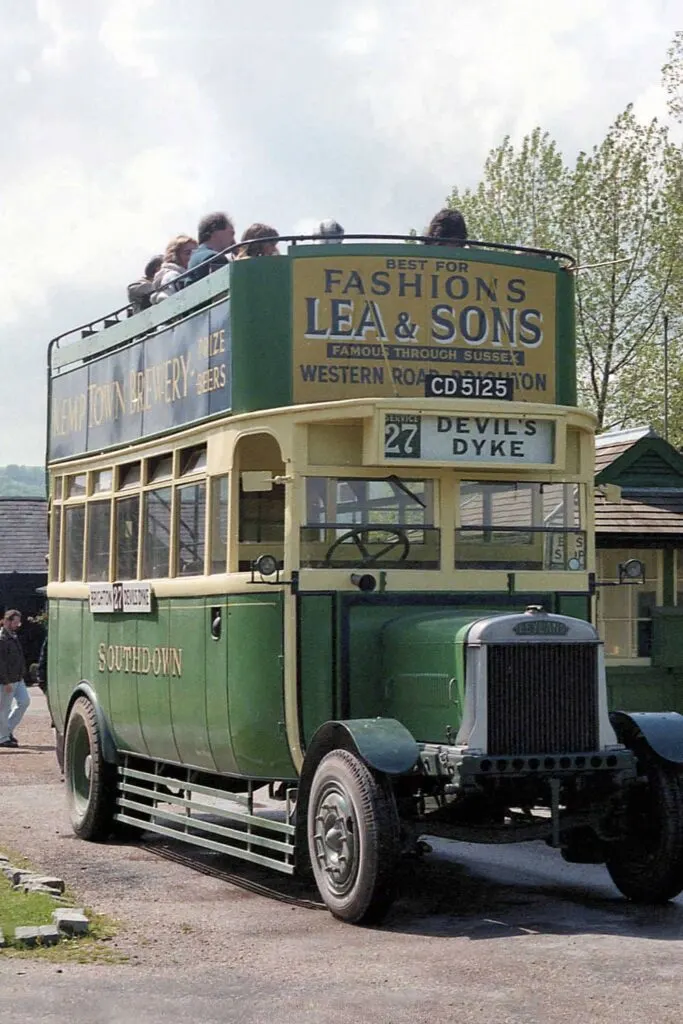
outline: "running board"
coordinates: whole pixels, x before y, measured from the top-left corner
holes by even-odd
[[[289,875],[294,874],[294,813],[289,793],[286,802],[285,821],[275,820],[253,812],[253,792],[251,783],[247,795],[229,794],[222,790],[193,783],[190,777],[182,778],[128,767],[127,757],[117,770],[117,821],[212,851],[222,853],[273,869]],[[245,811],[223,806],[227,803],[244,806]]]

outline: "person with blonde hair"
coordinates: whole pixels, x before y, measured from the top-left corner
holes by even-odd
[[[163,261],[153,280],[153,291],[151,297],[152,303],[158,303],[172,295],[188,281],[184,279],[181,283],[176,280],[186,272],[191,255],[197,247],[197,241],[185,234],[180,234],[171,240],[166,247]]]
[[[254,223],[244,231],[241,241],[243,243],[236,258],[241,259],[259,256],[265,256],[278,255],[278,233],[275,228],[261,223]]]

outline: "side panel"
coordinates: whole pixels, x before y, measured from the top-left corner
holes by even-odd
[[[228,602],[228,677],[231,738],[236,761],[241,775],[265,778],[294,778],[296,774],[290,758],[285,729],[283,683],[284,666],[283,643],[283,601],[279,592],[231,595]]]
[[[149,753],[142,732],[138,703],[137,666],[140,642],[134,616],[121,614],[93,616],[97,621],[93,626],[93,633],[98,639],[98,656],[99,662],[97,678],[106,682],[109,688],[108,716],[117,747],[136,752]],[[90,614],[84,604],[84,614]],[[100,671],[102,664],[105,670]]]
[[[153,657],[152,671],[145,674],[138,674],[137,683],[138,703],[143,734],[147,749],[151,756],[175,761],[180,760],[172,729],[170,697],[170,689],[172,682],[168,674],[154,671],[162,660],[161,654]],[[138,644],[147,646],[153,651],[168,651],[171,645],[170,628],[170,610],[168,602],[156,602],[153,613],[139,618],[138,635]]]
[[[203,599],[180,598],[170,604],[170,629],[172,665],[170,677],[171,716],[174,735],[181,761],[193,766],[214,770],[215,766],[209,744],[207,729],[206,698],[206,658],[205,651],[209,637]]]
[[[334,596],[327,594],[303,594],[298,599],[298,669],[299,703],[303,740],[308,744],[317,728],[323,723],[336,717],[335,694],[336,687],[335,658],[336,626]]]
[[[205,620],[209,631],[216,612],[220,617],[220,635],[218,639],[208,639],[206,645],[206,708],[208,741],[217,770],[231,774],[237,774],[238,770],[232,747],[230,731],[230,712],[228,698],[228,610],[227,597],[223,595],[205,599]]]
[[[608,698],[608,707],[613,710],[652,712],[657,711],[677,711],[683,714],[683,671],[679,671],[647,666],[622,666],[607,667],[606,671]]]

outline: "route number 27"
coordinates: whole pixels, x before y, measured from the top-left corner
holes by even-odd
[[[401,419],[391,419],[387,417],[385,424],[384,447],[384,454],[386,458],[420,458],[420,425],[419,420],[408,421]]]

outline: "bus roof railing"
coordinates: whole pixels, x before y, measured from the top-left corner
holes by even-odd
[[[301,242],[340,244],[352,241],[396,241],[412,244],[421,244],[462,249],[478,248],[524,255],[535,255],[562,262],[568,270],[574,270],[577,264],[574,257],[560,251],[504,243],[442,238],[437,241],[427,236],[404,234],[345,234],[337,237],[317,234],[277,235],[237,242],[217,253],[216,257],[233,255],[247,245],[284,242],[295,246]],[[132,307],[129,303],[96,319],[80,325],[53,338],[48,345],[48,374],[52,368],[52,352],[55,347],[59,348],[66,339],[80,340],[90,337],[135,315],[132,311]],[[196,271],[196,267],[174,278],[174,285],[192,279]],[[205,277],[224,269],[225,264],[210,265]],[[159,288],[151,292],[150,296],[165,289]],[[177,290],[182,293],[184,284]],[[172,321],[176,317],[170,316],[167,320]],[[208,261],[213,264],[215,257]]]

